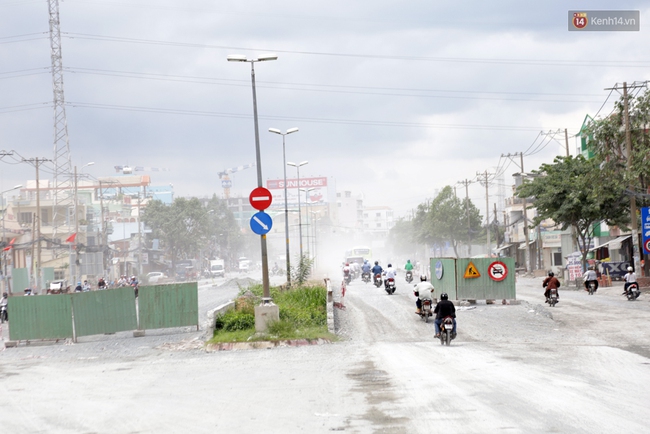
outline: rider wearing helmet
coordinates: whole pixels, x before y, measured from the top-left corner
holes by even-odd
[[[440,300],[434,309],[434,313],[436,314],[436,318],[434,322],[435,328],[435,336],[436,338],[440,337],[441,330],[440,329],[440,325],[446,317],[452,317],[453,321],[452,339],[456,337],[456,320],[455,307],[453,303],[448,300],[448,294],[443,292],[440,296]]]
[[[404,268],[405,271],[412,271],[414,267],[410,260],[410,258],[405,265]]]
[[[364,262],[361,268],[363,276],[364,275],[369,275],[371,270],[371,267],[369,262],[367,261],[369,260],[364,260]]]
[[[548,271],[548,277],[544,280],[542,284],[543,288],[546,288],[544,294],[546,298],[547,303],[550,295],[550,291],[555,288],[559,302],[559,290],[560,284],[559,280],[555,277],[553,271]]]
[[[622,294],[626,294],[630,285],[637,282],[635,272],[634,274],[634,269],[630,266],[628,266],[627,269],[628,273],[624,275],[625,284],[624,285],[625,292]]]
[[[374,265],[371,270],[373,277],[373,279],[377,280],[376,276],[380,276],[378,279],[381,280],[381,275],[383,274],[383,269],[379,264],[377,260],[376,262],[375,260]]]
[[[414,293],[417,298],[416,303],[417,309],[415,314],[421,314],[422,300],[428,299],[428,300],[432,301],[432,293],[434,289],[433,285],[427,281],[427,276],[423,274],[420,277],[421,282],[414,286]]]
[[[597,274],[595,268],[592,264],[585,273],[583,277],[584,280],[585,290],[588,290],[590,282],[594,282],[596,291],[598,289],[598,285]]]
[[[391,266],[393,265],[389,263],[387,266],[386,270],[384,271],[385,277],[384,283],[387,288],[387,283],[389,278],[395,279],[396,275],[396,270]]]

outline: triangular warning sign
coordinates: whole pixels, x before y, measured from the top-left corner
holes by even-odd
[[[464,278],[468,279],[469,278],[478,278],[481,276],[475,265],[470,261],[465,271]]]

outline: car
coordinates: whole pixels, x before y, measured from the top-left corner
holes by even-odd
[[[147,284],[148,283],[150,284],[163,283],[161,282],[169,277],[164,273],[162,272],[151,272],[146,275]]]

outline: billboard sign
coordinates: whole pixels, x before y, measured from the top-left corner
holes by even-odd
[[[298,195],[300,192],[300,200],[301,204],[324,204],[328,202],[327,177],[320,177],[302,178],[301,176],[299,186],[297,178],[287,179],[287,200],[288,204],[297,206],[298,202]],[[276,180],[267,180],[266,188],[270,191],[273,197],[272,202],[274,207],[284,207],[284,179],[278,179]],[[308,193],[304,191],[299,191],[299,189],[305,190],[309,189]]]

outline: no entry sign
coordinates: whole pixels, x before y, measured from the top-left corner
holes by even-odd
[[[267,209],[271,204],[272,200],[272,196],[269,190],[263,187],[257,187],[251,192],[249,197],[249,201],[252,207],[260,211]]]
[[[502,281],[507,277],[508,271],[507,266],[502,261],[497,261],[490,264],[488,268],[488,274],[491,279],[495,281]]]

